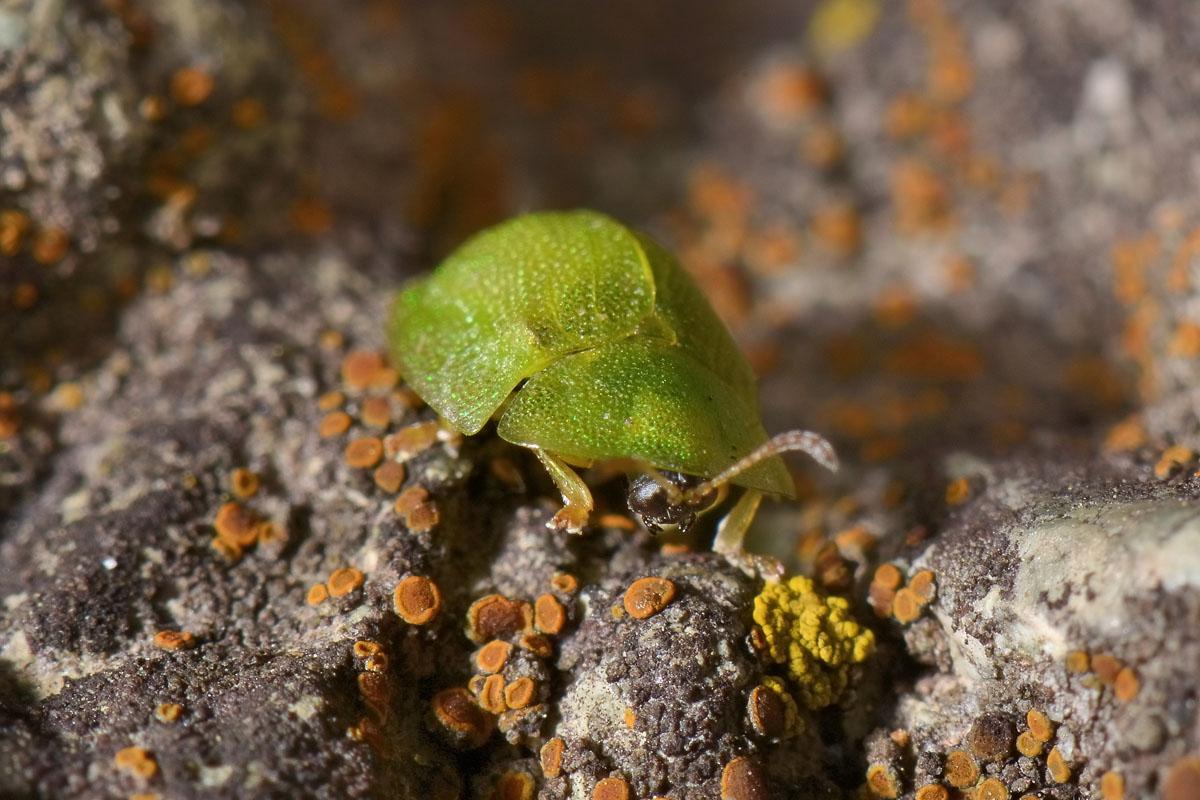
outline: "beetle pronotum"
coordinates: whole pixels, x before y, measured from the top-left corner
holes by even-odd
[[[649,477],[635,482],[630,504],[651,530],[670,524],[686,524],[729,483],[747,489],[718,529],[715,550],[737,551],[764,493],[794,497],[793,482],[778,453],[801,450],[832,470],[838,465],[833,449],[821,435],[792,430],[769,439],[760,422],[755,376],[700,288],[668,252],[651,239],[596,211],[530,213],[484,230],[460,246],[431,275],[400,291],[391,311],[387,335],[393,358],[411,387],[456,429],[474,435],[495,415],[499,437],[533,450],[560,490],[565,504],[548,525],[577,533],[584,527],[593,504],[589,488],[573,469],[607,459],[632,459],[646,466]]]

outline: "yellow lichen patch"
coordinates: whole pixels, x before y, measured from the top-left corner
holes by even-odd
[[[1090,659],[1089,654],[1083,651],[1071,651],[1066,655],[1065,665],[1068,670],[1074,673],[1084,673],[1090,670]]]
[[[340,568],[331,573],[327,583],[330,595],[334,597],[341,597],[354,591],[363,585],[364,579],[363,573],[356,568]]]
[[[1135,697],[1138,693],[1140,689],[1140,682],[1135,672],[1130,667],[1125,667],[1119,671],[1114,681],[1114,693],[1117,699],[1122,702],[1127,702]]]
[[[758,764],[749,758],[739,757],[730,761],[723,770],[721,780],[721,800],[766,800],[769,796],[766,781]]]
[[[1119,659],[1109,654],[1101,653],[1093,656],[1091,660],[1092,670],[1103,683],[1110,686],[1114,684],[1119,673],[1124,666],[1123,662]]]
[[[435,721],[449,734],[454,745],[464,748],[472,748],[480,746],[488,740],[495,725],[495,717],[482,710],[473,697],[465,688],[457,687],[440,691],[430,702]]]
[[[560,602],[552,594],[543,594],[536,600],[534,608],[534,622],[537,629],[544,633],[556,634],[561,631],[565,623],[566,617],[565,610]]]
[[[945,502],[949,505],[958,505],[967,499],[970,494],[970,485],[967,477],[959,477],[950,482],[947,486],[945,492]]]
[[[1187,466],[1195,462],[1197,456],[1196,452],[1186,447],[1176,445],[1168,448],[1163,452],[1154,469],[1155,476],[1160,479],[1166,479],[1177,473]]]
[[[554,587],[567,594],[573,594],[577,592],[579,587],[578,580],[571,574],[561,573],[556,575],[551,579],[551,583]]]
[[[306,596],[306,601],[308,605],[313,606],[319,605],[329,598],[329,593],[328,588],[321,582],[310,587]]]
[[[498,780],[492,795],[492,800],[531,800],[534,796],[534,782],[530,776],[522,772],[505,772]]]
[[[1054,725],[1042,712],[1036,709],[1030,709],[1026,715],[1026,722],[1030,732],[1038,741],[1044,743],[1049,741],[1052,737],[1054,733]]]
[[[246,468],[238,468],[233,471],[230,477],[230,488],[233,494],[238,497],[243,499],[248,498],[257,493],[260,483],[259,476],[251,470]]]
[[[371,468],[376,466],[384,455],[383,442],[377,437],[360,437],[350,442],[345,450],[345,459],[348,465],[355,468]]]
[[[495,640],[488,643],[481,648],[476,656],[476,662],[479,668],[487,673],[496,673],[503,669],[511,650],[511,645],[506,641]]]
[[[801,702],[809,708],[820,708],[833,703],[848,682],[848,665],[865,660],[874,647],[874,634],[860,625],[850,616],[849,603],[842,597],[819,595],[810,579],[795,576],[785,583],[768,583],[754,601],[754,620],[761,627],[766,646],[764,655],[774,663],[786,665]]]
[[[535,682],[529,676],[523,676],[504,686],[504,701],[509,708],[515,709],[524,708],[532,702],[536,688]]]
[[[156,718],[160,721],[166,723],[174,722],[179,719],[185,708],[182,705],[174,703],[162,703],[157,706],[154,713]]]
[[[910,587],[905,587],[897,591],[892,601],[892,613],[900,623],[908,624],[918,619],[921,613],[922,604],[917,596]]]
[[[1071,779],[1071,771],[1063,756],[1057,747],[1052,748],[1047,757],[1046,764],[1051,776],[1056,783],[1064,783]]]
[[[1123,776],[1119,773],[1114,771],[1108,771],[1102,776],[1100,785],[1101,789],[1101,795],[1104,800],[1124,800],[1124,794],[1125,788]]]
[[[988,778],[982,782],[976,791],[975,796],[976,800],[1009,800],[1009,790],[998,778]]]
[[[372,385],[381,370],[385,368],[383,357],[378,352],[364,351],[355,351],[348,354],[343,360],[341,366],[341,376],[344,383],[355,389],[364,389]]]
[[[365,399],[362,403],[360,417],[363,423],[370,427],[382,429],[387,427],[391,421],[391,410],[389,400],[385,397],[374,396]]]
[[[320,436],[326,438],[342,434],[348,430],[352,423],[350,416],[344,412],[340,411],[334,411],[324,416],[319,425],[318,432]]]
[[[162,649],[171,650],[176,650],[189,649],[197,643],[194,635],[189,632],[184,632],[168,630],[164,630],[155,634],[154,640],[154,644]]]
[[[182,106],[194,106],[204,102],[210,95],[213,89],[214,83],[212,75],[201,67],[185,67],[176,71],[171,78],[170,93],[175,102]]]
[[[1023,755],[1033,758],[1038,756],[1042,753],[1043,747],[1043,743],[1030,731],[1024,731],[1018,735],[1016,743],[1017,750]]]
[[[950,800],[950,795],[949,790],[939,784],[927,784],[920,787],[916,793],[916,800]]]
[[[546,777],[555,777],[560,773],[564,744],[561,738],[555,737],[546,742],[542,747],[539,754],[542,771]]]
[[[499,594],[491,594],[477,600],[468,608],[468,634],[474,641],[479,642],[506,637],[522,631],[528,632],[532,616],[532,611],[527,603],[509,599]]]
[[[623,606],[626,612],[631,616],[638,619],[645,619],[663,610],[673,600],[675,593],[675,586],[673,582],[664,578],[656,577],[644,577],[636,580],[628,587],[623,598]]]
[[[891,799],[899,796],[899,783],[893,770],[885,764],[874,764],[867,770],[867,785],[874,795],[878,797]]]
[[[946,779],[953,787],[961,789],[974,785],[980,774],[979,768],[973,756],[965,750],[957,749],[947,754],[945,762],[944,775]]]
[[[493,674],[486,677],[482,683],[477,698],[480,706],[493,714],[499,714],[507,710],[504,694],[504,677],[499,674]]]
[[[624,779],[613,777],[609,777],[598,782],[593,791],[593,800],[630,800],[630,789],[628,784]]]
[[[114,757],[114,762],[118,768],[142,778],[152,777],[158,770],[157,762],[147,749],[131,746],[119,750]]]
[[[243,548],[253,545],[257,539],[257,527],[259,519],[255,513],[236,501],[225,503],[218,511],[214,524],[217,534],[220,538]]]
[[[1175,762],[1170,769],[1163,784],[1162,796],[1163,800],[1194,800],[1200,796],[1200,757],[1186,757]]]
[[[430,447],[437,441],[440,425],[435,421],[428,421],[413,424],[400,429],[386,437],[384,445],[387,454],[400,460],[406,460]]]
[[[317,406],[319,410],[329,412],[340,408],[344,403],[346,398],[344,393],[340,391],[334,391],[321,395],[317,400]]]
[[[912,591],[918,603],[924,605],[933,600],[936,596],[936,585],[934,573],[929,570],[921,570],[910,579],[908,588]]]
[[[408,623],[416,625],[426,624],[436,617],[441,607],[440,592],[432,580],[424,576],[412,575],[401,580],[394,591],[394,607],[397,614]]]

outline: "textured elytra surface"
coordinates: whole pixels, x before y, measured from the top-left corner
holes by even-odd
[[[827,91],[814,111],[795,84],[773,82],[810,54],[798,47],[807,7],[693,10],[637,3],[578,22],[587,9],[481,12],[375,3],[315,7],[184,2],[62,10],[44,34],[29,2],[4,8],[3,108],[6,137],[2,207],[31,217],[16,254],[0,258],[0,392],[12,393],[21,425],[0,442],[0,787],[4,796],[491,796],[504,774],[520,770],[545,797],[588,797],[600,775],[712,798],[721,758],[744,751],[766,761],[772,795],[852,796],[871,765],[891,768],[903,798],[928,782],[947,783],[946,757],[1002,730],[1021,735],[1036,709],[1055,726],[1042,751],[979,764],[1014,796],[1095,797],[1107,772],[1123,776],[1127,797],[1156,796],[1200,745],[1195,698],[1194,462],[1154,469],[1168,444],[1196,449],[1194,107],[1194,19],[1178,2],[1026,5],[885,4],[869,39],[815,67]],[[879,560],[936,572],[937,596],[910,625],[882,618],[878,668],[812,740],[781,746],[753,738],[738,702],[756,665],[744,640],[751,586],[710,556],[667,557],[637,535],[607,527],[567,542],[543,530],[556,498],[535,468],[491,437],[437,445],[409,462],[409,484],[428,487],[442,517],[431,531],[409,530],[367,471],[346,466],[344,446],[369,427],[322,439],[318,397],[342,389],[356,421],[363,399],[338,378],[348,348],[382,349],[388,290],[487,224],[530,207],[599,207],[663,240],[696,274],[766,378],[767,429],[807,426],[833,435],[847,466],[815,504],[766,508],[766,530],[790,554],[797,531],[866,529],[880,539],[873,555],[850,547],[860,608]],[[546,716],[465,755],[446,747],[429,717],[430,697],[473,676],[475,647],[462,633],[470,602],[493,591],[532,602],[564,571],[583,585],[551,658],[511,668],[545,677]],[[264,485],[247,504],[289,530],[282,548],[256,547],[230,565],[210,545],[234,468],[254,468]],[[681,607],[705,623],[664,652],[675,619],[603,620],[628,580],[684,564],[712,569],[681,578]],[[443,590],[443,615],[428,628],[404,626],[391,611],[391,590],[405,574],[430,575]],[[388,719],[381,723],[358,688],[358,640],[377,641],[390,657]],[[946,79],[922,134],[888,133],[891,103],[906,92],[929,100],[931,73]],[[209,100],[177,106],[171,78],[181,66],[201,65],[215,77]],[[347,565],[366,573],[363,589],[310,608],[307,590]],[[564,775],[542,776],[537,736],[566,735]],[[68,254],[45,264],[33,255],[38,232],[52,226],[68,232]],[[829,127],[841,137],[845,159],[829,169],[806,160]],[[158,765],[148,780],[116,767],[116,752],[144,746]],[[230,127],[237,101],[251,98],[267,113],[259,128]],[[159,629],[192,631],[196,648],[166,652],[151,643]],[[704,655],[702,698],[688,693],[682,654]],[[968,89],[937,57],[959,46],[968,55]],[[496,478],[493,456],[514,461],[527,489]],[[1114,658],[1137,682],[1104,682],[1096,666]],[[147,94],[168,98],[164,119],[141,116]],[[627,725],[621,703],[639,697],[650,711]],[[1070,768],[1060,784],[1048,766],[1052,747]],[[433,417],[395,408],[393,427]],[[176,722],[158,720],[156,707],[181,704]],[[346,737],[366,717],[379,735]],[[673,692],[647,682],[662,664]],[[690,741],[716,757],[675,754]],[[640,747],[651,729],[670,747]],[[962,477],[967,497],[945,498]]]

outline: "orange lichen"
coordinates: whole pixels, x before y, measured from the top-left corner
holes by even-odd
[[[235,102],[231,110],[230,118],[235,127],[244,130],[248,130],[259,127],[266,120],[266,111],[262,102],[256,98],[242,98]]]
[[[885,764],[874,764],[868,769],[866,782],[868,787],[876,796],[889,799],[899,797],[899,783],[893,770]]]
[[[1163,784],[1162,795],[1162,800],[1194,800],[1200,796],[1200,757],[1185,757],[1175,762],[1171,767]]]
[[[980,772],[979,768],[973,756],[965,750],[957,749],[947,754],[945,762],[944,773],[946,779],[953,787],[961,789],[971,786],[978,780]]]
[[[507,709],[504,694],[505,681],[501,674],[493,674],[486,677],[482,684],[477,697],[480,706],[486,710],[498,715]]]
[[[400,460],[405,460],[431,447],[437,440],[440,427],[436,420],[411,424],[386,437],[384,444],[387,454]]]
[[[531,677],[523,676],[504,686],[504,700],[508,707],[514,709],[524,708],[532,702],[537,687]]]
[[[875,571],[873,579],[873,583],[887,589],[898,589],[901,585],[903,578],[900,569],[893,564],[886,563],[879,566]]]
[[[158,767],[157,762],[147,749],[131,746],[119,750],[114,757],[114,762],[118,768],[142,778],[149,778],[156,774]]]
[[[252,496],[257,493],[260,483],[259,476],[251,470],[246,468],[238,468],[233,471],[230,478],[230,484],[231,490],[235,496],[245,499]]]
[[[360,412],[360,418],[366,426],[383,429],[391,423],[391,412],[390,401],[385,397],[374,396],[365,399],[362,404]]]
[[[492,800],[532,800],[534,793],[534,782],[530,776],[522,772],[505,772],[498,780],[492,795]]]
[[[624,711],[624,722],[626,726],[631,729],[635,728],[637,719],[636,713],[632,709],[627,707]]]
[[[1042,712],[1036,709],[1030,709],[1026,715],[1026,722],[1030,732],[1037,740],[1044,743],[1049,741],[1053,737],[1054,731],[1054,725]]]
[[[1120,773],[1113,771],[1108,771],[1101,777],[1101,795],[1104,800],[1123,800],[1125,787],[1123,777]],[[1200,790],[1200,782],[1198,782],[1197,789]]]
[[[959,477],[950,482],[947,486],[945,492],[945,502],[949,505],[956,505],[961,503],[969,497],[970,491],[970,485],[967,477]]]
[[[917,298],[912,287],[905,284],[894,284],[881,290],[873,304],[873,316],[876,322],[883,327],[890,328],[897,328],[909,324],[916,316],[919,309]]]
[[[327,600],[329,596],[328,588],[321,582],[310,587],[306,596],[306,602],[311,606],[315,606],[320,604]]]
[[[538,657],[546,658],[552,655],[553,649],[550,639],[542,634],[527,634],[521,638],[520,642],[521,646],[528,650]]]
[[[721,800],[765,800],[769,796],[766,781],[758,764],[749,758],[739,757],[730,761],[723,770],[721,780]]]
[[[1024,731],[1017,736],[1016,745],[1017,749],[1021,754],[1032,758],[1040,755],[1043,749],[1043,743],[1030,731]]]
[[[894,608],[894,604],[895,590],[873,582],[869,587],[868,592],[868,600],[872,607],[877,617],[883,619],[892,615]]]
[[[348,430],[353,421],[349,415],[341,411],[335,411],[326,415],[321,421],[319,425],[318,432],[321,437],[329,437],[341,434]]]
[[[813,231],[818,242],[830,251],[841,257],[848,257],[858,253],[862,245],[862,228],[861,215],[856,208],[848,204],[835,204],[819,209],[813,221]]]
[[[537,629],[544,633],[553,634],[559,633],[562,629],[566,619],[565,610],[560,602],[551,594],[544,594],[537,598],[534,608],[534,622]]]
[[[344,358],[341,365],[341,375],[343,382],[355,389],[363,389],[369,387],[376,378],[380,370],[384,369],[385,364],[382,355],[376,352],[366,351],[353,351]]]
[[[499,640],[489,642],[481,648],[476,656],[476,662],[479,668],[485,672],[490,673],[498,672],[503,669],[511,650],[511,645],[507,642]]]
[[[1052,778],[1058,783],[1064,783],[1070,779],[1071,775],[1070,769],[1064,758],[1058,748],[1052,748],[1047,757],[1046,764]]]
[[[7,210],[0,213],[0,255],[11,256],[16,254],[20,249],[24,235],[29,229],[31,225],[29,217],[21,211]]]
[[[509,599],[499,594],[491,594],[477,600],[468,609],[468,632],[473,641],[480,642],[492,639],[503,638],[522,631],[528,631],[531,621],[532,611],[527,603]]]
[[[897,96],[890,102],[884,114],[884,132],[888,137],[898,140],[910,139],[920,135],[927,130],[931,117],[931,110],[928,100],[919,95],[906,93]]]
[[[805,161],[820,169],[829,170],[837,166],[842,162],[845,152],[845,146],[842,136],[834,126],[826,124],[818,124],[806,133],[801,143],[800,154]]]
[[[31,246],[31,253],[36,261],[41,264],[52,264],[65,257],[69,249],[69,238],[66,232],[52,227],[39,229],[35,234]]]
[[[551,584],[556,588],[565,593],[573,595],[578,591],[579,585],[577,578],[575,576],[565,573],[558,573],[551,580]]]
[[[1119,659],[1109,654],[1102,653],[1092,656],[1091,661],[1092,670],[1103,684],[1111,686],[1115,683],[1117,675],[1124,666],[1123,662]]]
[[[382,652],[382,647],[378,643],[367,640],[357,640],[353,646],[353,651],[356,656],[364,659]]]
[[[364,579],[363,573],[356,568],[341,568],[332,572],[327,582],[330,595],[334,597],[340,597],[356,590],[363,585]]]
[[[1110,452],[1122,452],[1134,450],[1146,443],[1148,435],[1140,415],[1133,415],[1112,426],[1106,434],[1104,444],[1105,449]]]
[[[214,81],[210,73],[199,67],[185,67],[176,71],[171,77],[170,92],[173,99],[182,106],[193,106],[204,102],[210,95],[213,89]]]
[[[406,476],[406,469],[404,465],[396,461],[386,460],[374,470],[373,479],[375,483],[379,488],[388,493],[394,493],[398,491]]]
[[[1081,651],[1072,651],[1067,654],[1065,661],[1066,668],[1070,671],[1076,673],[1086,673],[1090,668],[1090,658],[1087,652]]]
[[[317,406],[319,410],[328,412],[340,408],[345,402],[345,394],[340,391],[332,391],[320,396],[317,400]]]
[[[481,746],[490,736],[495,724],[495,718],[483,710],[476,702],[473,696],[464,688],[456,687],[441,691],[430,701],[435,720],[451,735],[453,742],[461,747],[470,748]]]
[[[997,714],[984,714],[975,720],[967,736],[968,747],[977,758],[984,762],[1002,761],[1009,756],[1013,745],[1013,728],[1010,722],[1005,716]]]
[[[926,328],[903,340],[893,349],[885,354],[883,361],[884,369],[894,374],[931,382],[968,381],[981,374],[985,366],[983,357],[978,348],[971,343],[953,338],[944,333]]]
[[[923,605],[933,600],[936,596],[936,586],[934,573],[929,570],[922,570],[912,577],[909,583],[909,588],[913,593],[919,603]]]
[[[414,486],[406,489],[398,496],[394,504],[394,509],[396,513],[406,517],[415,509],[428,499],[428,491],[422,487]]]
[[[227,502],[218,511],[214,524],[218,537],[242,548],[252,546],[257,541],[257,527],[259,520],[256,514],[238,502]]]
[[[546,777],[554,777],[559,775],[564,747],[564,742],[561,738],[555,737],[546,742],[542,747],[539,754],[542,771]]]
[[[1114,681],[1114,692],[1117,699],[1122,702],[1127,702],[1132,699],[1138,694],[1140,687],[1140,682],[1135,672],[1130,667],[1125,667],[1119,671]]]
[[[391,692],[389,681],[385,676],[377,672],[360,672],[355,679],[360,694],[370,710],[375,714],[381,724],[386,722],[389,712]]]
[[[441,609],[440,591],[434,582],[427,577],[416,575],[411,575],[401,580],[394,591],[394,607],[397,614],[408,623],[416,625],[426,624],[435,618]]]
[[[405,523],[412,532],[424,532],[430,530],[436,526],[441,518],[436,504],[431,501],[427,501],[419,504],[405,515]]]
[[[913,160],[902,160],[894,168],[891,181],[892,200],[895,211],[895,223],[900,232],[906,234],[948,228],[952,223],[950,190],[945,180],[926,164]]]
[[[321,347],[327,350],[336,350],[341,348],[344,343],[344,337],[339,331],[333,330],[326,330],[319,334],[318,342]],[[343,370],[346,369],[343,362]]]
[[[160,721],[166,723],[176,722],[185,709],[182,705],[174,703],[162,703],[157,706],[154,713],[156,718]]]
[[[20,427],[20,417],[12,394],[5,392],[0,392],[0,439],[8,438],[16,434]]]
[[[623,602],[624,609],[631,616],[638,619],[645,619],[663,610],[672,600],[675,594],[675,585],[669,580],[658,577],[644,577],[634,581],[625,592]]]
[[[630,789],[628,784],[624,779],[613,777],[609,777],[598,782],[593,791],[593,800],[630,800]]]
[[[636,525],[627,517],[620,514],[611,513],[600,515],[596,520],[596,524],[601,527],[627,531],[631,532],[636,530]]]
[[[922,603],[910,587],[904,587],[896,592],[892,602],[892,613],[899,622],[907,624],[917,620],[921,613]]]
[[[920,787],[916,793],[916,800],[950,800],[950,795],[949,790],[939,784],[927,784]]]
[[[154,644],[159,647],[168,650],[176,650],[189,649],[197,643],[194,635],[189,632],[184,632],[168,630],[164,630],[155,634],[154,640]]]
[[[1194,462],[1197,457],[1197,453],[1189,448],[1177,445],[1168,448],[1163,452],[1154,469],[1156,477],[1162,479],[1168,478],[1182,470],[1186,466]]]
[[[210,545],[217,554],[230,564],[237,563],[241,558],[243,554],[243,548],[237,544],[221,537],[217,536],[211,540]]]
[[[376,466],[383,457],[383,442],[377,437],[360,437],[350,442],[345,451],[345,460],[353,468],[371,468]]]
[[[804,66],[790,63],[779,63],[767,70],[760,80],[758,90],[761,107],[764,112],[782,122],[793,121],[819,110],[827,101],[828,91],[825,81],[815,70]]]
[[[389,657],[383,653],[377,653],[365,658],[364,667],[367,671],[379,673],[387,672],[390,665]]]
[[[1009,796],[1008,788],[997,778],[988,778],[982,782],[976,790],[975,796],[976,800],[1008,800]]]

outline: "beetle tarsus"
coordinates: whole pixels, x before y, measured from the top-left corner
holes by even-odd
[[[533,450],[547,470],[563,497],[564,505],[547,524],[549,528],[577,534],[582,532],[593,506],[593,500],[589,489],[575,471],[561,459],[538,448]]]

